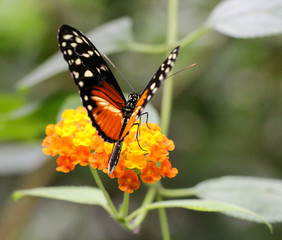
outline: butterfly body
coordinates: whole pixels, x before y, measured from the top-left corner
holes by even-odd
[[[145,106],[151,99],[156,92],[176,61],[179,49],[177,46],[162,64],[141,94],[135,93],[130,94],[127,101],[107,64],[100,53],[88,38],[79,31],[74,28],[67,25],[63,25],[59,28],[58,35],[58,40],[60,49],[69,66],[69,69],[78,88],[83,105],[86,108],[93,125],[103,140],[112,143],[116,143],[113,151],[109,160],[108,172],[109,174],[113,172],[118,163],[123,141],[138,117],[140,117]]]

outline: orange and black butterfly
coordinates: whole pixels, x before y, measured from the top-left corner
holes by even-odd
[[[119,159],[123,141],[138,117],[140,117],[143,110],[146,105],[152,98],[169,72],[170,72],[178,56],[179,47],[176,47],[169,55],[167,59],[163,62],[146,87],[142,94],[133,93],[128,96],[128,100],[126,100],[115,78],[101,54],[95,47],[89,39],[79,31],[72,27],[63,24],[58,31],[58,40],[60,49],[69,66],[69,69],[75,82],[78,87],[83,105],[86,109],[91,120],[99,135],[106,141],[110,143],[115,143],[114,149],[109,160],[108,173],[111,174],[117,166]]]

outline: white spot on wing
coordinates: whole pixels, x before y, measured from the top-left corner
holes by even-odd
[[[93,108],[91,105],[87,105],[88,110],[91,111]]]
[[[105,65],[101,65],[100,69],[106,71],[108,70],[106,66]]]
[[[67,51],[68,55],[72,55],[72,50],[68,49]]]
[[[74,35],[78,36],[78,33],[74,31],[72,31]]]
[[[63,36],[63,39],[68,40],[72,38],[74,36],[70,34],[67,34]]]
[[[88,96],[86,94],[84,97],[85,102],[86,101],[88,101]]]
[[[83,81],[79,81],[78,84],[81,88],[82,87],[84,86],[84,82]]]
[[[90,70],[86,70],[84,74],[85,77],[92,77],[93,75],[93,74]]]
[[[82,43],[84,42],[80,39],[82,38],[76,37],[75,40],[77,43]]]
[[[77,45],[78,44],[74,42],[70,44],[71,46],[75,48]]]
[[[84,39],[84,43],[85,42],[88,44],[87,38],[86,40],[82,35],[81,37],[83,41]]]
[[[75,61],[76,66],[77,65],[80,65],[81,63],[81,59],[79,58],[78,57]]]
[[[93,56],[94,52],[90,50],[87,51],[89,55]]]
[[[156,84],[155,81],[150,87],[151,91],[152,90],[155,88]]]
[[[159,77],[159,80],[163,80],[164,78],[162,73]]]
[[[82,56],[88,58],[90,57],[90,55],[86,53],[83,53]]]
[[[79,77],[79,73],[75,71],[71,72],[73,73],[75,79],[78,79]]]
[[[99,52],[96,50],[94,50],[95,54],[98,56],[100,56]]]
[[[61,46],[62,44],[62,47],[66,47],[66,42],[62,42]]]

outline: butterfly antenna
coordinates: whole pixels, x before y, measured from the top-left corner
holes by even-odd
[[[128,84],[134,93],[134,88],[133,87],[129,81],[129,79],[128,81],[125,77],[113,63],[107,56],[108,55],[103,54],[105,55],[103,55],[106,59],[118,72],[122,77]]]
[[[190,68],[195,66],[197,64],[195,63],[193,64],[192,64],[181,69],[172,74],[167,77],[168,78],[180,73],[181,72],[186,70]]]

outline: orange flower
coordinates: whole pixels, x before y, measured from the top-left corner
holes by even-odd
[[[172,166],[170,162],[167,157],[167,159],[164,160],[161,164],[161,166],[160,171],[162,176],[165,177],[173,178],[174,177],[177,175],[178,171],[176,168],[172,168]]]
[[[64,156],[60,155],[57,160],[58,168],[57,166],[56,170],[59,171],[66,173],[75,168],[75,164],[72,162],[70,157],[68,156]]]
[[[44,146],[43,151],[46,155],[59,155],[57,162],[58,166],[55,170],[67,173],[75,169],[76,165],[86,166],[88,163],[93,168],[97,168],[107,174],[108,161],[113,149],[113,144],[107,143],[98,135],[89,118],[86,111],[82,106],[75,110],[73,109],[65,110],[62,115],[63,119],[55,125],[51,124],[46,127],[46,136],[42,144]],[[140,182],[138,175],[140,174],[141,180],[146,183],[153,183],[161,179],[161,177],[174,177],[178,172],[176,168],[172,168],[168,155],[175,147],[173,142],[160,132],[160,128],[157,124],[150,123],[139,125],[140,135],[138,140],[139,145],[136,138],[137,130],[137,125],[133,126],[128,135],[124,140],[119,162],[117,167],[109,177],[118,179],[119,188],[123,191],[130,193],[139,188]]]
[[[124,191],[128,193],[133,193],[133,191],[138,189],[140,184],[137,174],[132,170],[128,170],[123,172],[125,173],[119,178],[118,179],[119,186],[120,190]]]
[[[157,165],[151,162],[148,162],[146,168],[145,167],[142,171],[141,178],[143,182],[151,184],[156,182],[157,181],[161,179],[160,172],[160,168],[156,166]]]

